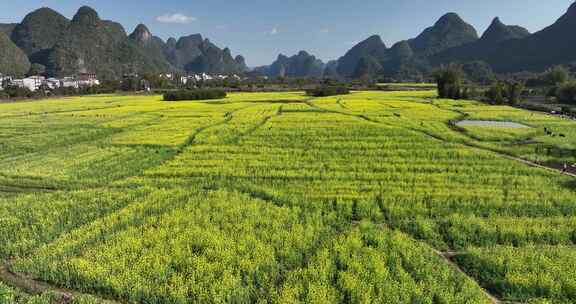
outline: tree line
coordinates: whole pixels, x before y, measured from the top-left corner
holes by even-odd
[[[439,68],[434,71],[432,75],[437,85],[438,93],[439,98],[456,99],[481,99],[496,104],[504,104],[513,105],[517,104],[520,100],[525,87],[524,82],[511,79],[493,81],[486,89],[482,90],[475,86],[465,82],[465,74],[461,65],[455,64],[450,64]]]
[[[541,73],[523,73],[497,76],[493,74],[487,74],[482,65],[458,64],[449,64],[438,68],[430,75],[437,85],[439,98],[480,100],[494,104],[517,105],[523,96],[542,96],[563,104],[576,105],[576,80],[571,69],[565,66],[555,66]],[[476,74],[483,75],[480,80]]]

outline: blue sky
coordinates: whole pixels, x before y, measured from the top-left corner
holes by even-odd
[[[494,16],[499,16],[504,23],[523,25],[533,32],[551,24],[566,11],[572,1],[566,0],[417,0],[215,0],[173,0],[151,1],[125,0],[87,0],[83,1],[65,0],[28,0],[20,1],[4,0],[0,15],[0,23],[20,21],[28,12],[43,6],[51,7],[70,18],[81,5],[93,6],[102,18],[121,22],[129,33],[139,23],[145,23],[155,35],[165,38],[200,33],[222,47],[229,46],[235,54],[243,54],[251,67],[271,63],[279,53],[290,55],[304,49],[324,60],[336,59],[347,51],[354,44],[373,34],[379,34],[388,45],[397,41],[413,37],[432,24],[445,12],[456,12],[465,20],[475,26],[481,35]]]

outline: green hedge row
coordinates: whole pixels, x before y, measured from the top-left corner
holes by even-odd
[[[212,89],[199,89],[197,90],[184,90],[168,92],[164,94],[164,101],[176,101],[197,100],[223,99],[228,95],[224,90]]]
[[[345,95],[350,93],[349,89],[345,87],[335,86],[331,86],[327,87],[321,87],[307,90],[306,93],[308,96],[321,97],[340,95]]]

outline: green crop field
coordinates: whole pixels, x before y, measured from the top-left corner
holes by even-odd
[[[232,93],[226,99],[202,102],[164,102],[160,96],[125,96],[107,95],[0,104],[0,261],[0,303],[63,303],[58,292],[72,292],[75,303],[493,303],[508,301],[524,303],[576,303],[576,178],[549,167],[576,162],[576,122],[508,107],[484,105],[476,102],[435,99],[434,91],[410,91],[402,92],[357,92],[344,96],[311,99],[302,93]],[[458,127],[453,123],[463,119],[519,122],[529,128]],[[27,285],[36,284],[46,287],[34,294]],[[551,130],[559,136],[550,136],[544,129]]]

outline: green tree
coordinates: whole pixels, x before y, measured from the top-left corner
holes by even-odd
[[[486,92],[486,96],[489,100],[489,101],[494,103],[497,104],[504,104],[505,102],[505,89],[503,83],[500,81],[496,81],[498,82],[494,82]]]
[[[572,78],[571,77],[570,71],[566,67],[562,66],[556,66],[549,69],[544,73],[543,78],[543,79],[547,84],[552,85],[557,85],[568,81]]]
[[[462,65],[462,69],[465,74],[467,79],[475,83],[488,84],[494,80],[495,78],[494,72],[488,64],[482,61],[473,61],[471,62],[467,62]]]
[[[46,71],[46,67],[44,65],[36,63],[35,63],[33,64],[32,64],[28,72],[28,75],[33,76],[40,75],[44,75]]]
[[[571,81],[564,83],[557,87],[556,91],[555,89],[555,94],[558,101],[563,103],[576,104],[576,81]]]
[[[507,92],[508,104],[511,105],[515,105],[519,103],[521,99],[521,96],[524,90],[525,86],[524,82],[518,81],[508,81],[507,83],[506,81]]]
[[[131,76],[127,76],[122,80],[121,89],[124,91],[136,91],[140,90],[141,86],[140,85],[141,79],[139,76],[133,75],[129,75]]]
[[[525,86],[524,82],[512,80],[506,81],[498,81],[494,82],[491,86],[486,92],[486,97],[492,102],[496,104],[502,104],[515,105],[519,103],[521,99],[522,94],[524,90]]]
[[[451,64],[446,66],[442,66],[433,72],[433,76],[437,84],[439,98],[461,99],[461,96],[463,73],[461,65]]]

